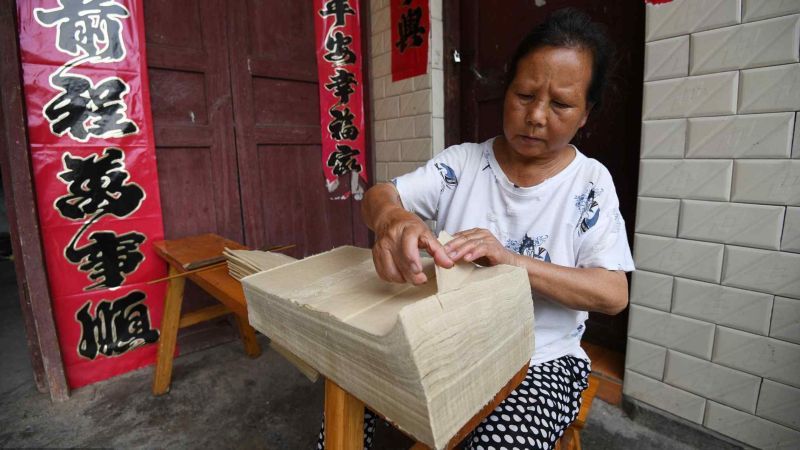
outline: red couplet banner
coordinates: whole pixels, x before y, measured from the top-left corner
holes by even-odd
[[[390,0],[391,38],[391,49],[392,81],[398,81],[427,73],[430,24],[429,0]]]
[[[362,198],[367,181],[365,150],[365,126],[360,22],[359,0],[314,0],[315,30],[316,34],[322,144],[322,160],[327,189],[332,199],[346,199],[352,194],[357,201]]]
[[[29,138],[39,218],[55,321],[68,382],[72,389],[153,363],[158,340],[165,292],[164,283],[149,286],[144,282],[166,275],[166,265],[154,254],[153,241],[164,239],[145,57],[142,0],[18,0],[17,9]]]

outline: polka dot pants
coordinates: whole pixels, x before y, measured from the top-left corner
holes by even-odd
[[[482,421],[465,441],[464,450],[499,450],[528,449],[545,450],[553,448],[556,442],[577,416],[581,405],[581,394],[588,386],[588,377],[591,369],[588,361],[570,356],[565,356],[558,359],[529,367],[525,379],[493,412]],[[376,416],[366,408],[364,426],[364,450],[371,450],[376,421]],[[324,450],[324,419],[316,448],[320,450]]]
[[[474,431],[466,443],[465,450],[535,449],[540,450],[551,449],[567,428],[575,419],[580,409],[582,392],[588,387],[588,377],[591,370],[588,361],[570,356],[564,357],[530,367],[524,380]]]

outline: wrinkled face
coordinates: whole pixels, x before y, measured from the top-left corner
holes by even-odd
[[[505,94],[504,103],[503,126],[504,136],[509,149],[519,157],[528,158],[546,157],[564,149],[587,120],[590,107],[587,103],[587,95],[592,73],[592,54],[585,49],[545,46],[531,52],[519,61],[516,74]]]

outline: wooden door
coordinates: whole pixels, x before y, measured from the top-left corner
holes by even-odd
[[[447,145],[465,141],[479,142],[502,132],[502,109],[505,67],[520,40],[551,11],[568,6],[580,8],[596,21],[607,24],[609,35],[617,47],[616,70],[611,79],[603,108],[592,113],[587,124],[575,138],[574,143],[585,154],[602,162],[612,174],[620,201],[620,210],[626,222],[629,242],[632,246],[637,191],[643,74],[645,2],[635,0],[600,2],[589,0],[571,0],[540,2],[525,0],[492,1],[446,0],[445,12],[446,28],[447,118]],[[592,313],[587,326],[586,339],[619,350],[624,349],[627,327],[627,311],[613,317]],[[461,54],[461,62],[456,65],[450,57],[455,49]]]
[[[253,0],[230,2],[222,0],[149,0],[145,5],[148,64],[165,230],[167,238],[212,231],[255,248],[290,243],[298,245],[290,253],[298,258],[345,244],[367,245],[367,230],[360,219],[358,202],[328,200],[321,167],[319,108],[312,1],[288,2],[277,0]]]
[[[230,63],[245,240],[248,246],[259,248],[269,245],[290,244],[298,245],[289,254],[296,257],[302,257],[345,244],[367,245],[367,231],[360,219],[358,201],[329,201],[323,180],[317,74],[315,46],[313,1],[288,2],[280,0],[243,0],[229,3]]]
[[[148,70],[165,235],[167,239],[210,232],[241,242],[243,237],[229,69],[228,44],[226,29],[227,2],[223,0],[148,0],[144,5]]]

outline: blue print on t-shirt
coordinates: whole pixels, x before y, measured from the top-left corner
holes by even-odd
[[[575,205],[579,213],[579,220],[577,226],[579,235],[585,233],[597,223],[600,215],[600,206],[597,200],[598,195],[602,193],[603,189],[594,187],[594,183],[589,182],[586,193],[574,197],[576,201]]]
[[[450,189],[455,188],[458,184],[458,180],[456,175],[453,169],[444,163],[436,163],[435,166],[438,170],[444,181],[446,187]]]
[[[504,246],[508,249],[524,256],[527,256],[545,262],[552,262],[548,250],[541,245],[548,239],[549,235],[539,236],[532,238],[526,233],[521,242],[516,240],[511,239],[507,240]]]

